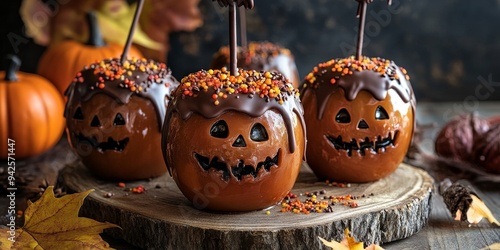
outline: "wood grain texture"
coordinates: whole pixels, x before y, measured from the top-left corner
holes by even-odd
[[[336,205],[333,213],[313,213],[308,215],[288,213],[281,213],[279,205],[268,209],[270,214],[260,211],[228,214],[214,213],[196,209],[180,192],[168,174],[152,180],[126,183],[128,188],[143,185],[147,190],[144,194],[127,193],[114,182],[101,181],[91,176],[82,164],[71,164],[62,171],[65,187],[78,192],[90,189],[96,189],[89,196],[81,210],[81,215],[93,218],[100,221],[107,221],[120,225],[122,230],[110,230],[106,233],[139,247],[150,249],[306,249],[320,249],[321,245],[318,236],[328,239],[342,240],[344,228],[349,228],[355,238],[368,244],[388,242],[409,237],[419,231],[427,222],[430,212],[433,179],[424,171],[402,164],[395,173],[377,182],[362,184],[352,184],[350,188],[330,187],[323,182],[318,182],[307,166],[303,167],[292,193],[297,194],[322,190],[326,190],[326,195],[358,195],[374,193],[373,196],[358,199],[359,208]],[[111,198],[104,197],[108,193],[114,193]],[[298,196],[302,201],[306,198]]]

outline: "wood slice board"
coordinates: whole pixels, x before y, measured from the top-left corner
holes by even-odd
[[[391,175],[374,183],[352,184],[346,188],[328,186],[325,182],[319,182],[305,163],[292,192],[296,194],[324,190],[326,196],[374,194],[357,200],[359,207],[353,208],[336,204],[332,213],[295,214],[290,212],[282,213],[280,205],[261,211],[227,214],[209,212],[196,209],[182,194],[171,177],[167,174],[151,180],[126,183],[127,187],[144,186],[147,191],[142,194],[127,192],[115,182],[104,181],[94,178],[80,162],[66,167],[61,173],[66,187],[72,191],[79,192],[91,189],[95,189],[86,200],[79,215],[102,221],[107,221],[118,225],[123,229],[113,229],[105,231],[112,236],[122,239],[130,244],[147,249],[322,249],[322,243],[318,240],[318,236],[330,240],[342,240],[345,227],[349,228],[353,236],[366,244],[383,243],[405,238],[417,233],[427,222],[430,213],[433,179],[423,170],[403,164]],[[104,197],[108,193],[114,193],[111,198]],[[303,202],[307,196],[298,196]]]

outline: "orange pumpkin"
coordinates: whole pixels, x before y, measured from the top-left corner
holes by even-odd
[[[46,78],[55,85],[63,96],[67,88],[75,77],[76,73],[83,69],[84,66],[105,59],[120,57],[123,50],[123,45],[114,44],[110,43],[106,45],[102,39],[98,26],[96,18],[94,13],[91,12],[87,14],[87,19],[89,27],[89,39],[87,44],[82,44],[76,41],[68,40],[57,44],[48,48],[39,61],[37,73]],[[132,46],[129,52],[129,57],[143,58],[142,54],[137,49]]]
[[[60,138],[65,125],[65,120],[63,116],[64,106],[63,100],[55,87],[47,80],[37,75],[22,72],[16,73],[21,63],[19,58],[14,56],[9,56],[9,63],[7,71],[0,71],[0,135],[0,159],[6,159],[10,148],[7,144],[8,139],[15,140],[15,158],[24,158],[37,155],[42,153],[54,146]]]

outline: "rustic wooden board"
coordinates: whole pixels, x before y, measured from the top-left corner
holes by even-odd
[[[332,187],[318,181],[306,165],[304,165],[292,192],[296,194],[321,190],[326,190],[326,195],[357,195],[374,193],[373,196],[358,199],[359,208],[352,208],[340,205],[334,206],[334,213],[314,213],[309,215],[288,213],[281,213],[279,205],[269,209],[270,214],[260,211],[245,213],[223,214],[197,210],[182,195],[171,178],[167,174],[152,180],[126,183],[128,188],[143,185],[148,190],[142,194],[127,193],[114,182],[101,181],[90,175],[83,165],[79,163],[68,166],[61,172],[66,188],[78,192],[90,189],[96,189],[86,200],[80,214],[101,221],[107,221],[120,225],[122,229],[110,229],[107,233],[138,247],[150,249],[305,249],[321,249],[322,245],[317,236],[338,240],[342,239],[344,229],[349,228],[355,238],[368,244],[389,242],[408,237],[416,233],[426,224],[430,214],[433,180],[425,171],[403,164],[391,175],[374,183],[354,184],[347,188]],[[114,193],[111,198],[105,197],[107,193]],[[304,196],[298,196],[303,201]]]

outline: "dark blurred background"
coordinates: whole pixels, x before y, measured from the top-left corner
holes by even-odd
[[[391,59],[408,70],[418,101],[463,101],[467,102],[500,100],[500,0],[467,1],[393,0],[392,6],[388,6],[386,1],[378,0],[368,6],[365,41],[364,55]],[[249,40],[258,41],[266,40],[277,43],[290,49],[294,55],[302,79],[314,66],[329,59],[354,55],[358,21],[355,16],[357,5],[356,0],[255,0],[256,8],[247,12],[248,34]],[[172,48],[168,56],[168,64],[179,79],[187,74],[209,66],[213,54],[220,46],[228,43],[228,26],[227,9],[220,8],[217,3],[207,0],[200,0],[200,9],[204,18],[204,26],[193,32],[171,33],[170,40]],[[33,44],[23,33],[23,25],[18,14],[18,8],[21,1],[2,1],[1,15],[3,16],[2,33],[2,55],[14,52],[23,58],[23,71],[34,71],[38,58],[45,48]],[[18,51],[13,51],[12,34],[18,34]]]

